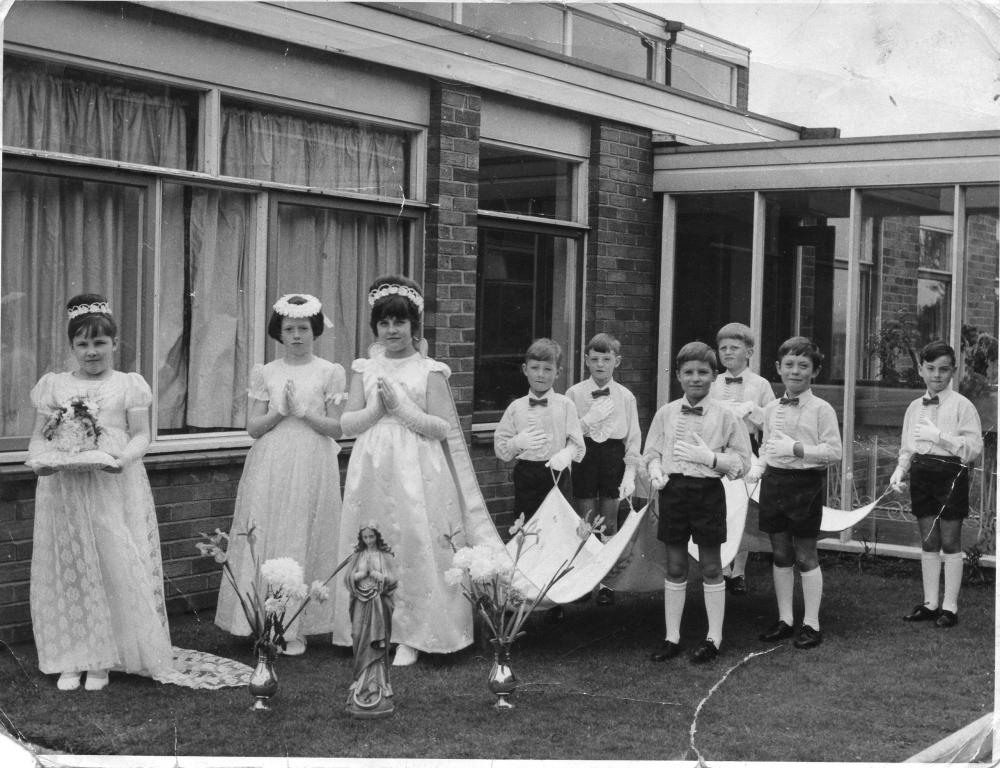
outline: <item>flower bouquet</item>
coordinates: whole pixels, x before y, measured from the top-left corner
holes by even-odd
[[[572,556],[562,563],[532,599],[528,599],[522,590],[515,584],[519,561],[528,537],[538,537],[538,532],[527,529],[523,513],[509,530],[515,545],[513,557],[506,548],[483,545],[457,548],[452,544],[453,553],[452,567],[443,574],[447,584],[460,587],[491,635],[490,641],[494,648],[495,660],[490,676],[490,688],[498,697],[496,708],[505,709],[513,706],[506,700],[516,686],[516,679],[510,670],[509,657],[512,644],[525,633],[523,627],[531,613],[541,604],[552,587],[572,570],[574,561],[591,535],[603,532],[603,518],[599,516],[591,523],[582,520],[576,531],[580,540]]]
[[[84,471],[118,466],[120,462],[107,452],[107,437],[98,420],[100,409],[94,400],[80,396],[75,396],[60,404],[47,419],[42,429],[42,436],[45,441],[45,450],[30,457],[26,464],[33,469]]]

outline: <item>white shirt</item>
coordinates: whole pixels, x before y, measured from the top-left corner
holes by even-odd
[[[625,446],[624,464],[633,466],[639,464],[641,449],[641,435],[638,417],[636,399],[631,391],[612,379],[608,383],[606,387],[599,387],[591,377],[570,387],[565,395],[573,401],[580,419],[583,434],[598,444],[610,439],[623,439]],[[602,398],[594,398],[592,393],[607,389],[609,398],[614,407],[611,413],[601,421],[591,424],[585,418],[594,404]]]
[[[964,465],[973,462],[983,451],[982,427],[978,412],[973,404],[950,386],[938,394],[939,405],[924,405],[923,400],[932,396],[928,392],[911,402],[904,416],[898,465],[905,470],[909,469],[914,454],[946,456],[956,456]],[[925,417],[941,431],[941,440],[936,443],[917,440],[915,434],[917,426]]]

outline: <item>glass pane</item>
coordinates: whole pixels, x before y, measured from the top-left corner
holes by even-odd
[[[856,391],[855,428],[850,448],[853,453],[853,491],[856,504],[874,500],[888,487],[888,480],[897,462],[903,418],[908,404],[925,388],[918,371],[918,351],[931,339],[947,339],[951,326],[950,316],[953,221],[953,187],[905,188],[864,191],[862,205],[863,252],[871,255],[870,265],[861,270],[871,285],[863,284],[860,311],[862,322]],[[911,546],[920,546],[918,527],[909,510],[908,494],[890,496],[853,531],[853,538]]]
[[[544,49],[556,52],[562,52],[563,26],[563,13],[560,9],[538,3],[499,3],[469,2],[462,4],[462,24],[486,32],[492,33],[527,42]]]
[[[689,93],[709,98],[727,104],[733,104],[735,93],[734,83],[735,69],[731,65],[708,58],[682,48],[675,47],[670,50],[668,68],[668,85]]]
[[[759,351],[761,374],[772,381],[775,393],[781,395],[783,391],[775,366],[777,348],[789,337],[800,335],[808,337],[820,348],[825,360],[812,386],[813,393],[830,403],[842,421],[844,399],[843,362],[846,345],[846,294],[837,291],[846,283],[837,266],[846,262],[849,193],[845,190],[811,190],[799,192],[769,193],[766,197],[763,315],[762,338]],[[828,469],[827,503],[834,507],[840,504],[841,488],[840,465]]]
[[[1000,221],[1000,196],[996,186],[971,188],[967,190],[965,231],[966,293],[962,323],[962,344],[961,355],[962,379],[959,389],[977,408],[984,432],[984,454],[975,466],[970,485],[970,503],[972,512],[963,532],[963,546],[976,545],[983,553],[996,554],[997,456],[998,328],[998,233]]]
[[[490,412],[498,419],[503,409],[513,400],[525,394],[527,385],[521,370],[524,352],[535,338],[546,336],[553,338],[564,348],[564,365],[555,387],[562,392],[566,385],[569,330],[559,308],[565,304],[567,291],[572,291],[572,280],[567,280],[566,265],[577,246],[574,240],[542,234],[481,228],[479,236],[480,267],[477,276],[477,317],[474,404],[476,412]]]
[[[364,124],[286,113],[259,107],[224,102],[222,112],[222,174],[229,176],[248,178],[370,195],[398,198],[408,194],[409,137],[405,132],[388,130]]]
[[[196,95],[165,85],[152,85],[65,67],[55,63],[30,61],[12,57],[4,57],[3,143],[9,146],[175,168],[194,169],[199,103]]]
[[[483,144],[480,149],[479,190],[479,209],[568,220],[573,219],[573,163],[559,159]]]
[[[385,4],[407,10],[417,12],[447,20],[451,20],[452,16],[452,4],[449,2],[394,2]]]
[[[114,184],[17,172],[3,173],[2,236],[0,271],[0,338],[2,345],[0,372],[0,405],[2,409],[0,448],[10,450],[26,447],[36,416],[28,393],[43,373],[75,370],[67,337],[66,302],[76,294],[90,292],[106,295],[119,325],[119,343],[114,367],[127,372],[136,370],[140,321],[138,300],[143,224],[144,189]]]
[[[753,196],[749,194],[719,194],[678,197],[677,203],[675,287],[672,344],[675,353],[687,342],[700,339],[714,347],[717,329],[730,322],[750,323],[750,300],[753,222]],[[681,391],[675,377],[671,376],[671,397],[680,397]]]
[[[575,13],[572,20],[573,26],[571,55],[576,58],[620,72],[643,78],[648,77],[650,49],[644,43],[644,38],[637,33],[596,21]]]
[[[324,207],[283,203],[278,206],[277,250],[268,260],[268,307],[278,296],[295,292],[307,292],[317,296],[323,304],[324,313],[333,324],[316,341],[314,354],[342,364],[348,372],[353,359],[367,356],[367,349],[374,340],[369,326],[370,314],[366,296],[369,286],[378,276],[388,274],[406,274],[410,224],[406,219],[339,210]],[[266,358],[270,360],[281,355],[281,346],[268,338]]]

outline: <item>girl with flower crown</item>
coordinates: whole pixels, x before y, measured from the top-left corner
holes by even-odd
[[[454,652],[472,643],[472,613],[460,590],[444,581],[444,573],[452,564],[451,536],[477,543],[484,541],[501,543],[482,500],[460,430],[447,381],[449,368],[419,353],[423,296],[418,284],[402,276],[385,276],[372,283],[368,297],[371,308],[370,326],[377,339],[368,358],[354,361],[350,393],[342,421],[345,436],[357,436],[347,471],[340,539],[340,560],[353,550],[360,521],[380,518],[383,532],[393,540],[399,577],[392,626],[392,641],[398,644],[393,664],[402,667],[415,662],[419,651],[441,653]],[[346,587],[334,591],[334,644],[352,645]]]
[[[252,369],[247,430],[255,441],[248,454],[237,493],[227,559],[242,593],[250,590],[255,568],[246,534],[255,525],[256,551],[260,561],[290,556],[303,566],[307,579],[316,578],[334,562],[341,504],[338,459],[342,403],[345,398],[346,378],[343,367],[313,355],[314,340],[324,332],[325,319],[319,299],[305,294],[287,294],[274,303],[267,334],[283,345],[283,356],[269,363]],[[333,627],[332,604],[312,601],[285,634],[285,655],[303,654],[307,635],[329,633]],[[251,633],[238,597],[228,579],[221,584],[215,624],[237,636]]]
[[[149,482],[141,459],[149,445],[151,389],[141,375],[113,370],[114,354],[118,345],[118,329],[105,297],[95,294],[80,294],[68,302],[68,339],[78,368],[71,372],[45,374],[30,393],[38,413],[26,463],[38,474],[30,585],[31,616],[40,670],[45,673],[59,673],[58,688],[65,691],[78,689],[85,673],[85,690],[98,691],[109,685],[109,670],[138,674],[190,687],[216,687],[245,684],[250,668],[205,654],[172,648],[165,607],[157,518]]]

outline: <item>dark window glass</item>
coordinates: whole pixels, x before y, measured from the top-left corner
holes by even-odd
[[[482,144],[480,152],[479,191],[479,209],[568,220],[572,218],[572,172],[573,164],[567,161]]]

